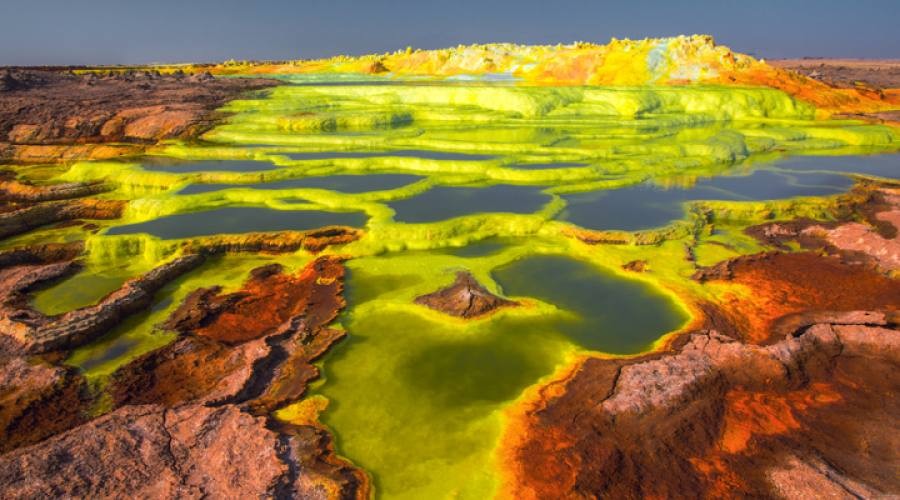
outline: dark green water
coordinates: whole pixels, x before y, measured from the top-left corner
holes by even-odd
[[[576,314],[576,318],[559,321],[555,327],[582,348],[617,354],[629,354],[647,349],[662,333],[676,329],[685,319],[683,313],[667,298],[654,291],[646,284],[636,281],[624,280],[619,276],[603,271],[587,263],[561,256],[531,256],[493,271],[493,276],[507,296],[524,296],[536,298]]]
[[[345,175],[317,176],[264,183],[246,184],[191,184],[180,190],[178,194],[189,195],[217,191],[230,188],[242,188],[268,190],[308,188],[324,189],[347,193],[358,193],[394,189],[407,185],[422,179],[420,176],[401,174],[374,174],[370,175]]]
[[[452,187],[436,187],[414,197],[388,203],[396,211],[395,220],[401,222],[417,223],[438,221],[461,216],[487,212],[530,213],[538,212],[550,200],[550,196],[540,192],[540,188],[527,186],[496,185],[482,188]]]
[[[827,171],[832,172],[855,173],[895,179],[900,178],[900,154],[875,154],[871,155],[835,156],[792,156],[776,162],[772,165],[780,169],[803,172],[804,171]]]
[[[686,201],[709,200],[743,201],[784,199],[793,197],[830,195],[844,192],[852,186],[853,180],[845,175],[822,173],[785,173],[759,169],[748,176],[720,177],[700,180],[691,188],[663,188],[649,183],[627,188],[565,195],[567,206],[559,217],[585,228],[635,231],[661,226],[684,217],[682,205]]]
[[[481,161],[496,158],[493,155],[471,154],[425,150],[397,150],[393,151],[380,151],[370,152],[348,151],[293,153],[286,155],[293,160],[313,160],[336,159],[361,158],[392,157],[417,158],[436,160],[459,161]]]
[[[364,226],[368,217],[362,212],[329,212],[305,210],[288,211],[256,207],[228,207],[219,209],[166,216],[146,222],[111,227],[106,234],[113,235],[147,233],[165,239],[173,239],[222,234],[230,234],[292,230],[307,230],[332,225],[343,225],[357,227]]]
[[[254,172],[274,170],[277,166],[269,162],[263,161],[241,160],[220,160],[198,161],[186,161],[182,162],[175,160],[173,161],[153,160],[144,163],[144,167],[149,170],[176,173],[209,172]]]

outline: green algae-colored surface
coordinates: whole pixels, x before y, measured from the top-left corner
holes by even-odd
[[[898,152],[900,139],[892,128],[846,120],[819,121],[813,108],[773,89],[728,87],[531,87],[515,84],[416,82],[365,85],[355,80],[314,78],[232,102],[225,109],[232,117],[205,135],[203,144],[168,143],[150,157],[127,162],[78,162],[67,169],[23,168],[25,178],[66,181],[103,179],[115,188],[101,198],[131,200],[121,221],[99,221],[97,234],[76,227],[44,229],[3,242],[4,247],[50,241],[86,240],[86,268],[80,273],[36,294],[34,305],[50,315],[94,303],[124,280],[179,254],[183,241],[201,241],[207,235],[315,227],[332,223],[356,223],[366,228],[361,240],[325,251],[349,256],[348,307],[340,320],[349,337],[321,360],[324,376],[311,391],[330,400],[320,419],[334,432],[338,451],[372,475],[376,496],[387,498],[484,498],[499,485],[494,455],[504,424],[504,411],[530,388],[586,352],[625,356],[650,349],[689,320],[689,303],[720,294],[727,285],[692,282],[695,265],[684,257],[688,247],[701,266],[762,249],[742,228],[766,220],[799,216],[828,218],[836,197],[853,183],[848,174],[898,178],[898,155],[861,156]],[[252,268],[274,260],[295,269],[315,257],[301,251],[281,256],[229,256],[213,260],[160,291],[150,311],[132,318],[103,338],[72,353],[67,361],[98,381],[135,356],[166,344],[175,336],[157,327],[191,290],[204,286],[238,287]],[[446,285],[464,268],[491,290],[524,303],[486,318],[464,322],[414,304],[413,298]],[[591,238],[619,243],[587,245],[572,236],[587,228]],[[646,261],[646,273],[628,273],[621,266],[635,260]],[[174,221],[177,231],[159,230]]]
[[[514,245],[493,256],[465,258],[430,252],[403,256],[362,258],[349,263],[348,300],[356,305],[343,319],[350,336],[324,363],[325,378],[316,391],[332,401],[322,420],[337,432],[338,448],[375,475],[376,489],[391,498],[432,498],[455,494],[467,498],[484,498],[497,486],[490,456],[502,427],[502,409],[516,399],[524,389],[561,367],[575,353],[586,349],[625,354],[647,349],[661,334],[679,328],[686,318],[685,312],[647,284],[623,279],[592,265],[557,254],[530,256],[531,244]],[[525,302],[521,309],[509,309],[491,318],[472,321],[452,320],[410,302],[416,296],[452,281],[456,269],[469,269],[481,276],[482,282],[496,288],[489,278],[495,275],[505,294]]]

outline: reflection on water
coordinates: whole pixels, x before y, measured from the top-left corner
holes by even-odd
[[[332,225],[342,225],[360,227],[366,223],[367,216],[360,212],[329,212],[306,210],[287,211],[256,207],[228,207],[219,209],[166,216],[149,221],[110,228],[107,234],[113,235],[147,233],[165,239],[173,239],[212,235],[293,230],[306,230]]]
[[[580,347],[609,353],[624,354],[639,352],[648,348],[663,333],[677,328],[684,320],[683,316],[668,299],[661,296],[643,283],[625,280],[611,273],[603,272],[586,263],[561,256],[550,255],[529,257],[512,263],[493,272],[494,277],[507,296],[524,296],[536,298],[576,314],[575,319],[558,322],[558,328]]]
[[[496,185],[482,188],[458,187],[437,187],[411,198],[392,202],[388,205],[396,211],[394,219],[401,222],[417,223],[438,221],[461,216],[487,212],[534,213],[550,200],[550,196],[541,192],[540,188],[527,186]]]
[[[390,157],[420,158],[434,160],[461,161],[471,161],[488,160],[495,157],[491,155],[473,154],[447,152],[428,150],[396,150],[392,151],[381,151],[371,152],[349,151],[319,152],[293,153],[286,155],[293,160],[313,160],[336,159],[363,158]]]
[[[358,193],[394,189],[407,185],[422,179],[420,176],[401,174],[373,174],[371,175],[338,175],[309,177],[264,183],[246,184],[191,184],[180,190],[178,194],[186,195],[212,192],[232,188],[265,189],[269,190],[307,188],[325,189],[339,192],[352,193]]]
[[[795,171],[823,171],[864,174],[887,178],[900,178],[900,154],[879,154],[875,155],[829,156],[792,156],[775,162],[774,166],[780,169]]]
[[[760,170],[746,176],[720,177],[700,180],[690,188],[675,187],[667,189],[649,183],[632,187],[567,195],[563,196],[567,203],[566,209],[560,214],[560,218],[585,228],[635,231],[661,226],[683,217],[682,202],[701,200],[758,200],[781,199],[800,196],[816,196],[836,194],[844,191],[852,185],[852,178],[836,174],[801,173],[793,174],[764,170]]]
[[[195,161],[185,161],[169,160],[165,161],[160,159],[155,158],[150,160],[144,160],[143,166],[149,170],[176,173],[209,172],[219,171],[226,172],[254,172],[274,170],[277,166],[269,162],[263,161],[241,160],[217,160]]]
[[[556,163],[513,163],[506,166],[510,168],[538,170],[561,168],[569,168],[586,167],[590,165],[586,163],[570,162],[558,162]]]

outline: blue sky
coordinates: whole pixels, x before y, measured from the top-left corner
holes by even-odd
[[[543,0],[448,0],[440,2],[397,0],[256,0],[0,0],[0,65],[89,64],[207,61],[231,59],[284,59],[321,57],[341,53],[355,54],[390,51],[405,47],[436,48],[474,42],[565,43],[577,40],[604,42],[611,37],[632,38],[708,32],[733,49],[767,58],[813,56],[900,58],[900,0],[671,0],[667,1]]]

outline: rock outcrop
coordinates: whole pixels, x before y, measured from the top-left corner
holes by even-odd
[[[587,359],[573,373],[516,419],[515,436],[509,435],[511,481],[509,486],[519,498],[555,496],[596,497],[729,495],[764,497],[786,492],[811,492],[811,485],[864,497],[898,493],[895,479],[891,477],[898,442],[893,423],[897,402],[884,402],[881,396],[897,389],[899,382],[889,367],[900,364],[900,334],[884,313],[872,311],[821,315],[822,322],[808,326],[769,346],[750,345],[709,330],[686,335],[675,352],[650,355],[638,360]]]
[[[201,289],[192,294],[164,325],[181,333],[175,342],[131,361],[112,375],[106,390],[114,410],[90,422],[77,404],[71,407],[82,421],[66,421],[56,428],[46,426],[39,438],[10,444],[0,456],[0,490],[9,497],[58,496],[100,497],[121,496],[185,496],[309,498],[369,498],[367,476],[335,455],[328,431],[316,424],[299,425],[276,420],[269,415],[276,409],[300,398],[319,371],[311,364],[344,334],[328,327],[344,304],[342,297],[344,269],[339,257],[320,257],[292,276],[276,264],[255,269],[241,291],[223,295],[219,289]],[[15,370],[0,371],[18,380],[34,380],[35,389],[13,393],[0,392],[0,401],[23,400],[21,393],[41,395],[66,372],[48,366],[25,367],[21,358],[15,358]],[[34,405],[35,418],[49,416],[53,404]],[[0,425],[8,421],[6,410],[0,414]],[[151,282],[153,277],[144,276],[141,283]]]
[[[266,428],[265,419],[250,415],[233,406],[214,408],[198,405],[171,410],[158,405],[125,407],[38,445],[20,449],[0,457],[0,484],[9,498],[60,497],[136,497],[159,498],[212,496],[229,498],[271,496],[291,482],[292,464],[280,456],[281,436]]]
[[[108,220],[120,218],[127,202],[118,200],[80,199],[68,201],[53,201],[25,206],[6,212],[0,213],[0,239],[27,232],[43,226],[82,219]]]
[[[40,186],[28,183],[11,180],[0,181],[0,202],[27,202],[31,203],[81,198],[109,191],[111,187],[99,181],[83,183],[68,183],[44,185]]]
[[[789,242],[795,242],[806,249],[823,251],[840,257],[847,262],[856,262],[872,266],[889,275],[897,275],[900,271],[900,239],[896,238],[900,230],[900,188],[864,184],[856,189],[858,201],[853,199],[843,209],[842,220],[825,222],[808,219],[766,223],[748,228],[745,232],[765,244],[784,250]]]
[[[57,316],[49,317],[28,306],[27,293],[37,284],[60,278],[76,270],[79,264],[70,260],[48,264],[17,266],[0,270],[0,290],[4,290],[3,299],[0,303],[0,335],[12,340],[24,351],[32,354],[71,349],[100,336],[128,316],[144,309],[150,305],[155,292],[179,276],[197,267],[204,262],[205,257],[196,253],[177,258],[154,269],[144,275],[129,281],[95,305],[82,308]]]
[[[415,299],[416,303],[444,313],[449,315],[467,319],[483,316],[491,313],[500,308],[516,306],[517,302],[504,299],[493,294],[476,281],[470,273],[462,271],[457,274],[456,280],[450,286],[432,293],[420,296]]]
[[[344,226],[329,226],[307,231],[284,231],[269,233],[247,233],[239,235],[217,235],[186,241],[186,251],[208,253],[277,253],[292,252],[302,249],[317,253],[329,246],[345,244],[359,239],[364,234],[362,230]]]
[[[106,149],[104,156],[140,152],[140,144],[154,143],[163,139],[192,137],[207,129],[217,117],[214,111],[243,92],[275,85],[276,81],[257,79],[220,79],[179,74],[165,75],[149,71],[78,75],[62,71],[4,70],[0,76],[0,158],[17,158],[23,160],[39,160],[44,156],[57,156],[51,160],[58,161],[63,156],[97,157],[98,148],[84,147],[80,149],[71,146],[125,142],[138,143],[131,147]]]
[[[40,360],[29,360],[23,357],[4,355],[0,357],[0,454],[22,446],[30,445],[87,421],[88,402],[86,381],[74,369],[53,366]]]

